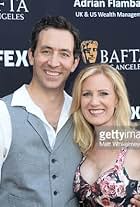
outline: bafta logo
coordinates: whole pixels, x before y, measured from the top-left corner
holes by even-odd
[[[96,61],[98,50],[97,52],[98,47],[98,43],[97,41],[89,40],[84,40],[86,41],[82,41],[81,46],[81,50],[83,62],[86,64],[89,63],[95,63]]]

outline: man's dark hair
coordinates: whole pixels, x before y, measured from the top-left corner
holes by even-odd
[[[41,31],[47,28],[51,27],[51,28],[67,30],[68,31],[73,35],[74,39],[74,49],[73,54],[74,52],[74,58],[78,57],[80,54],[80,46],[81,40],[80,42],[79,32],[65,17],[61,16],[46,16],[48,17],[43,17],[40,21],[36,23],[33,29],[31,39],[31,50],[34,56],[34,52],[36,48],[38,40],[39,34]]]

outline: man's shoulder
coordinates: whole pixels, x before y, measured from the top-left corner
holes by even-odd
[[[6,125],[9,121],[10,117],[8,108],[6,102],[5,104],[5,100],[4,102],[1,98],[0,101],[0,115],[1,113],[0,125],[3,125],[3,121]]]
[[[11,103],[13,95],[16,96],[13,94],[15,94],[23,88],[24,88],[24,85],[22,85],[22,86],[16,89],[16,90],[9,94],[1,98],[1,100],[2,100],[6,103]]]

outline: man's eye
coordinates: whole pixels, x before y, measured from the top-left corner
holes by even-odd
[[[50,52],[51,51],[45,50],[44,49],[43,53],[49,54]]]
[[[70,55],[66,53],[62,53],[60,54],[64,57],[69,57]]]

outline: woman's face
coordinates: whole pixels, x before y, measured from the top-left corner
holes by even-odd
[[[112,126],[114,121],[114,111],[117,104],[117,98],[114,90],[113,85],[109,78],[103,74],[95,74],[91,76],[84,80],[82,87],[81,96],[81,110],[83,114],[83,115],[88,122],[95,127],[102,126]]]

